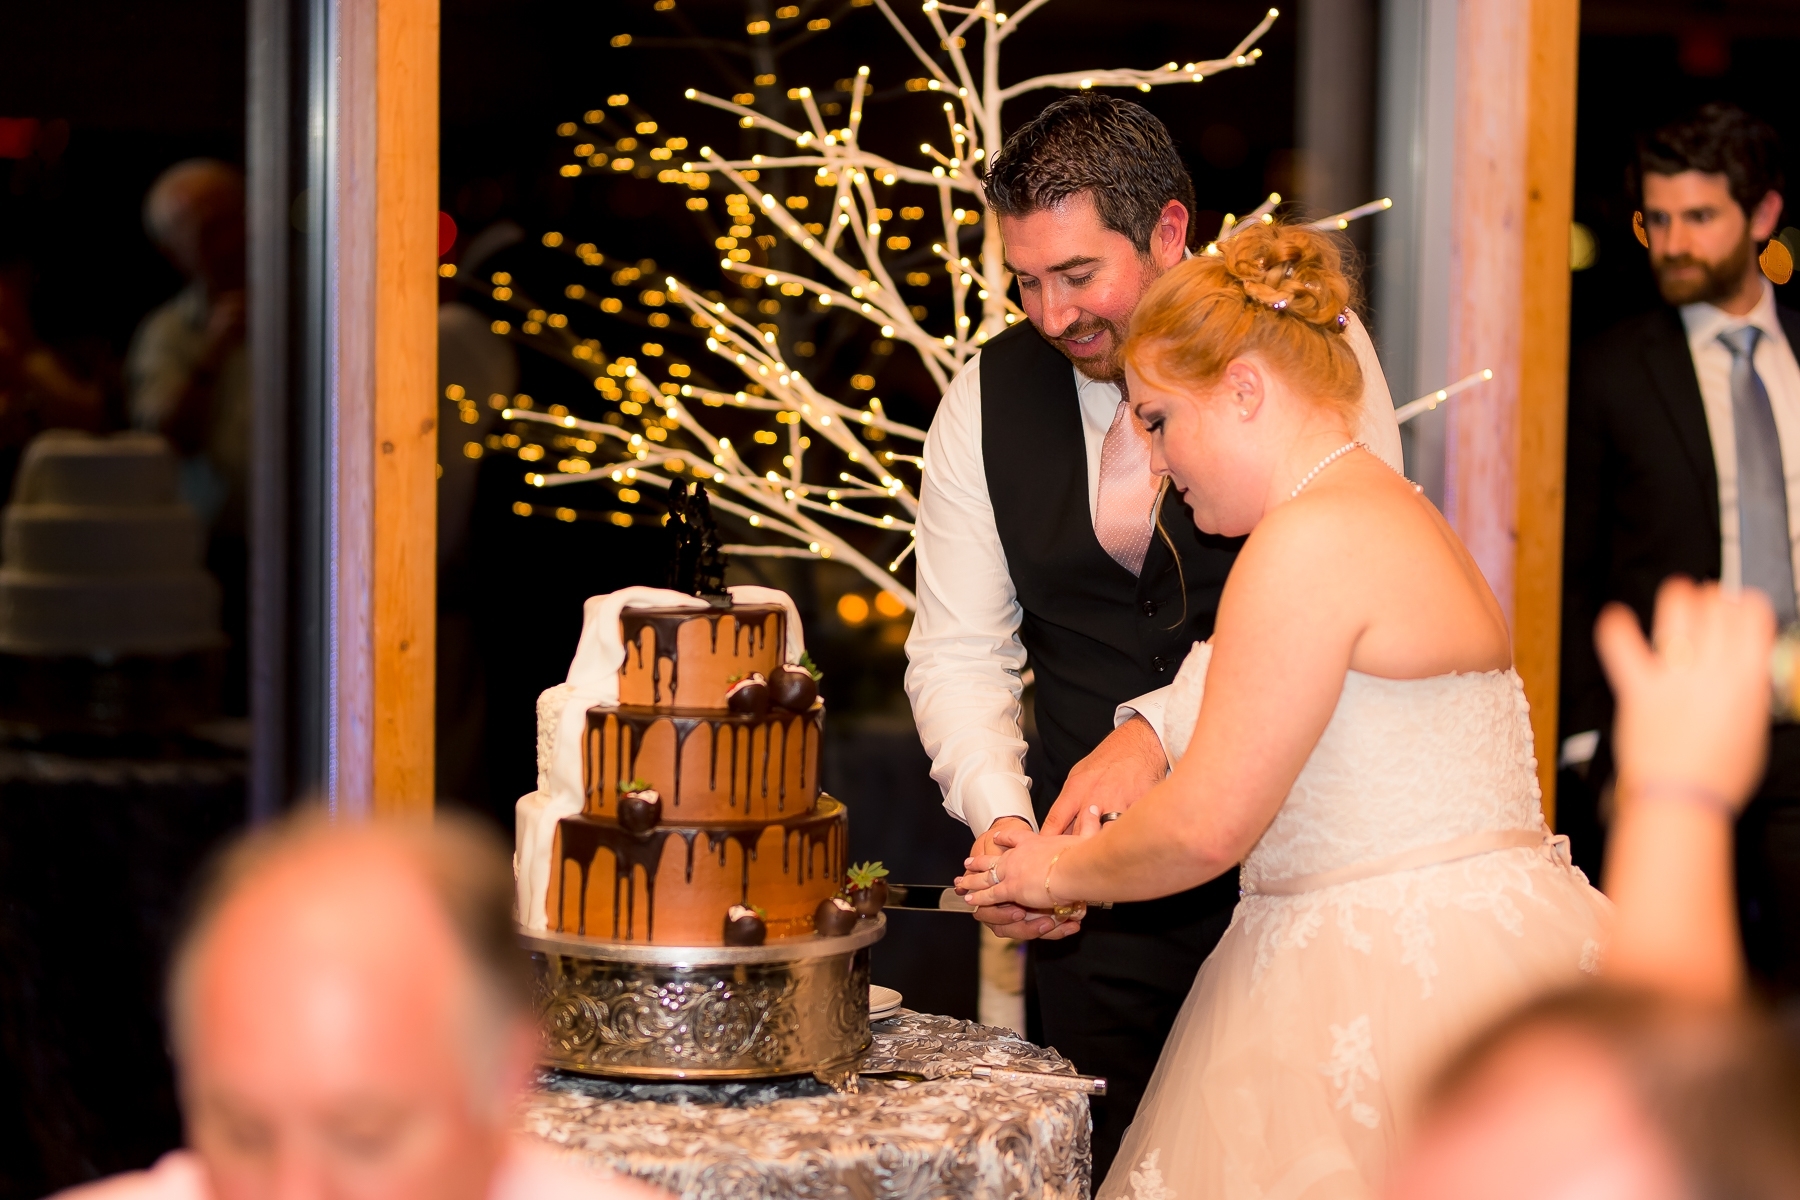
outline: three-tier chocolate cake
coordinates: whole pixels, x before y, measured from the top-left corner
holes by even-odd
[[[757,910],[770,939],[812,933],[814,909],[839,889],[845,868],[847,818],[841,803],[819,794],[818,767],[824,705],[806,688],[794,689],[806,702],[790,708],[769,703],[767,681],[805,668],[782,663],[788,615],[779,604],[733,604],[703,608],[625,608],[620,613],[624,661],[619,673],[619,703],[588,709],[583,746],[584,811],[557,822],[547,893],[547,926],[552,930],[613,940],[679,945],[724,944],[728,911],[735,905]],[[763,681],[761,701],[734,712],[728,694],[742,683]]]
[[[723,588],[723,565],[703,489],[690,496],[683,490],[671,494],[676,550],[669,589],[638,588],[591,599],[570,680],[540,700],[540,786],[520,803],[521,921],[527,928],[620,942],[699,947],[810,935],[816,908],[842,886],[847,848],[844,806],[820,793],[819,766],[824,708],[790,598],[769,588]]]

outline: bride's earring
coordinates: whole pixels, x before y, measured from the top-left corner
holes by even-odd
[[[1249,416],[1248,408],[1240,407],[1240,418],[1247,420]]]

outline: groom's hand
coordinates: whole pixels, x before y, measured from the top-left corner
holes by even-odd
[[[1146,719],[1135,715],[1106,737],[1094,750],[1071,769],[1062,790],[1043,823],[1042,832],[1047,835],[1070,833],[1085,835],[1098,831],[1100,814],[1124,811],[1167,776],[1168,760],[1157,734]]]
[[[1045,937],[1055,931],[1066,930],[1074,933],[1079,927],[1066,922],[1060,926],[1047,914],[1008,904],[979,907],[974,911],[975,919],[990,927],[999,936],[1015,940],[1028,940]],[[1029,829],[1029,824],[1019,817],[1003,817],[996,820],[973,844],[970,857],[999,856],[1006,848],[995,841],[995,835],[1001,830],[1017,828]],[[1057,931],[1049,940],[1068,935]]]

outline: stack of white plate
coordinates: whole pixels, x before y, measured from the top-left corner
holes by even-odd
[[[899,991],[878,985],[870,985],[870,1021],[877,1021],[893,1015],[901,1008],[903,997]]]

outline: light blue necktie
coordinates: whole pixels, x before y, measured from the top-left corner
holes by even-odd
[[[1796,598],[1789,528],[1787,494],[1781,447],[1769,396],[1754,367],[1753,355],[1762,331],[1751,325],[1720,335],[1719,340],[1732,352],[1731,392],[1737,459],[1737,486],[1742,584],[1765,592],[1783,625],[1796,620]]]

